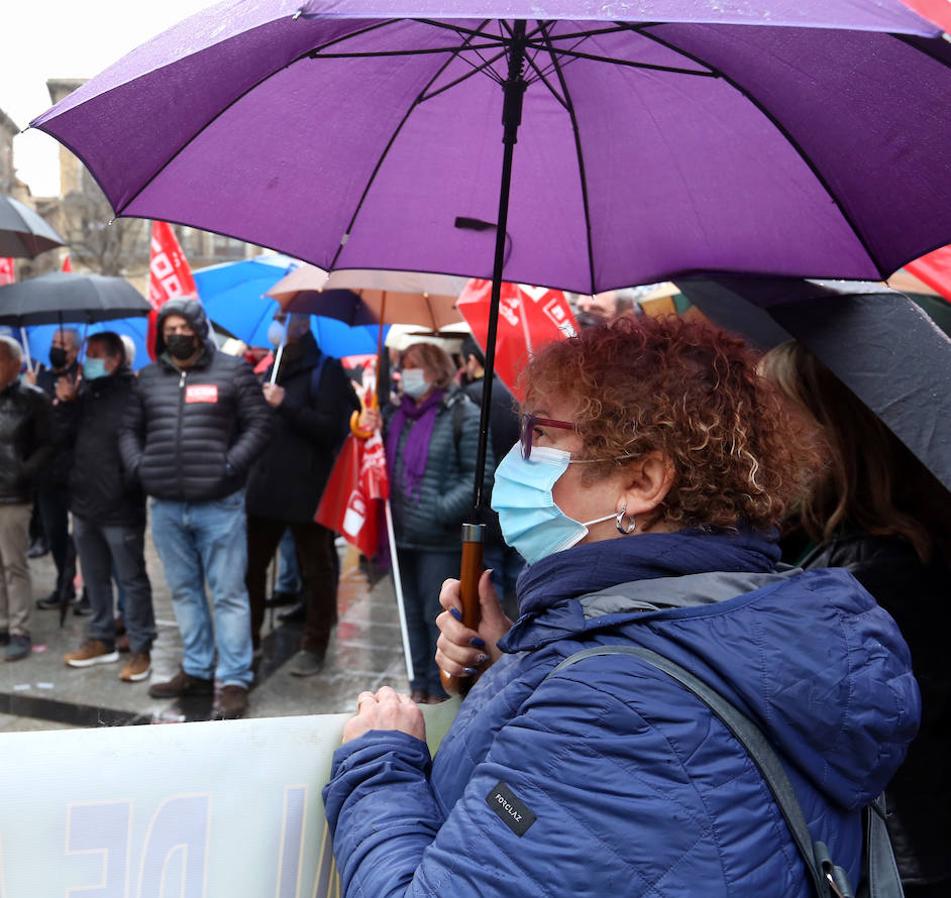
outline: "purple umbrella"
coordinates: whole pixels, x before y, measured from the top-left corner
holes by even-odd
[[[254,0],[218,4],[154,38],[33,122],[73,150],[85,162],[119,214],[181,222],[281,250],[325,269],[376,268],[493,277],[495,310],[501,278],[589,293],[696,272],[881,279],[911,259],[951,240],[951,115],[951,50],[935,28],[895,0],[635,0],[608,4],[599,0],[416,0],[406,8],[381,0]],[[491,384],[493,328],[489,331],[487,384]],[[487,395],[482,422],[482,447],[487,438]]]

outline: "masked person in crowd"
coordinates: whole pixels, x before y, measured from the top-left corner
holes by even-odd
[[[69,479],[73,464],[71,451],[67,445],[57,443],[54,454],[37,481],[36,499],[46,540],[54,560],[57,574],[56,587],[49,596],[37,600],[37,607],[45,610],[58,609],[64,601],[72,601],[75,597],[74,579],[76,572],[76,551],[69,529]],[[50,366],[42,369],[35,376],[35,383],[52,401],[52,422],[54,437],[66,431],[56,392],[58,382],[63,381],[75,385],[82,374],[78,359],[81,343],[78,331],[73,328],[63,328],[54,332],[49,353]],[[84,606],[77,606],[77,611],[84,612],[88,609]]]
[[[31,583],[27,556],[33,488],[38,477],[52,455],[53,449],[48,400],[41,390],[19,381],[23,353],[18,343],[9,337],[0,336],[0,643],[7,661],[21,660],[29,656],[32,646],[29,628],[31,605]]]
[[[487,506],[481,519],[486,526],[484,553],[484,565],[492,571],[492,578],[506,614],[517,617],[516,582],[524,566],[524,560],[517,551],[505,543],[498,522],[498,515]],[[489,425],[491,445],[495,459],[502,459],[519,439],[519,420],[514,397],[499,377],[494,375]],[[481,407],[485,382],[484,355],[470,335],[463,343],[462,352],[464,363],[464,390],[477,407]]]
[[[217,351],[203,307],[198,301],[172,300],[163,305],[158,315],[156,349],[159,360],[141,371],[119,435],[123,466],[152,499],[150,510],[153,540],[164,569],[185,648],[182,670],[168,682],[153,683],[148,692],[154,699],[213,693],[215,677],[220,685],[214,712],[219,720],[243,716],[248,706],[248,690],[253,680],[249,601],[245,585],[247,550],[243,485],[252,464],[270,438],[271,415],[256,378],[244,361]],[[214,610],[214,628],[205,591],[207,581]]]
[[[910,648],[914,672],[921,689],[922,715],[920,731],[887,791],[888,821],[907,898],[934,898],[951,895],[951,663],[948,658],[947,635],[951,628],[951,501],[947,491],[869,409],[801,344],[789,341],[765,355],[761,370],[781,389],[800,428],[813,435],[829,464],[793,519],[810,544],[795,560],[807,570],[840,566],[849,570],[897,623]]]
[[[305,622],[299,651],[289,664],[290,674],[302,677],[313,676],[322,669],[331,634],[337,620],[337,565],[334,533],[313,520],[336,456],[348,432],[350,416],[360,405],[340,362],[321,353],[311,330],[309,314],[281,314],[273,322],[271,335],[282,349],[275,384],[266,373],[263,395],[275,413],[271,439],[251,469],[246,498],[248,550],[247,586],[251,604],[251,635],[256,649],[260,644],[260,631],[264,620],[267,569],[288,526],[294,539],[304,587]]]
[[[124,598],[124,624],[132,652],[119,677],[129,683],[146,679],[151,672],[150,650],[156,634],[150,582],[146,570],[144,547],[146,516],[145,497],[139,484],[130,481],[123,469],[119,449],[119,430],[132,397],[136,379],[127,366],[124,343],[115,332],[103,332],[89,337],[81,384],[63,378],[57,383],[57,398],[66,432],[60,438],[72,450],[73,465],[69,485],[74,538],[92,610],[85,641],[80,648],[64,655],[66,665],[80,669],[119,660],[112,582],[113,574]]]
[[[718,330],[672,318],[620,319],[543,348],[526,368],[522,440],[497,466],[493,499],[506,538],[530,563],[519,581],[520,619],[513,625],[501,615],[489,575],[480,581],[482,620],[478,633],[459,624],[459,582],[449,580],[442,590],[438,665],[457,677],[482,672],[432,761],[419,708],[390,689],[361,694],[323,795],[347,895],[554,896],[636,894],[807,898],[814,888],[777,804],[746,749],[707,704],[656,665],[617,648],[648,649],[671,660],[757,721],[782,761],[810,830],[856,883],[863,855],[862,808],[878,795],[897,769],[918,725],[918,695],[905,645],[893,621],[846,571],[780,571],[776,525],[803,494],[817,460],[741,341]],[[579,659],[575,653],[589,647],[602,652]]]
[[[412,700],[420,704],[445,698],[434,659],[439,588],[446,578],[458,576],[461,561],[460,528],[472,506],[472,488],[478,441],[478,409],[454,383],[455,370],[451,359],[439,346],[419,342],[406,349],[401,358],[402,400],[397,408],[386,407],[385,440],[393,517],[413,667]],[[362,415],[361,424],[367,430],[380,426],[380,415],[369,410]]]

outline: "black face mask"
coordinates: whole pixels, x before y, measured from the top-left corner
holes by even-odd
[[[60,347],[52,346],[49,351],[49,359],[51,364],[54,369],[63,369],[67,364],[68,358],[66,350]]]
[[[175,359],[182,361],[190,358],[195,354],[197,347],[197,339],[194,335],[176,334],[172,334],[165,339],[166,347],[170,355]]]

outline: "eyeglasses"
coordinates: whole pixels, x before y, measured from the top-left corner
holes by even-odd
[[[574,430],[575,426],[569,422],[541,417],[530,414],[522,414],[521,419],[520,440],[522,457],[526,461],[530,459],[533,442],[534,431],[538,426],[555,428],[565,430]]]
[[[521,414],[520,419],[520,438],[521,452],[523,459],[527,461],[530,459],[535,428],[540,426],[565,430],[576,430],[575,424],[559,420],[540,417],[530,414]],[[627,453],[619,456],[608,458],[601,458],[571,459],[570,464],[591,464],[612,461],[617,463],[636,457],[634,453]]]

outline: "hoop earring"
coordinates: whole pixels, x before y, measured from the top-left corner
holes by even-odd
[[[621,535],[630,535],[634,533],[636,529],[636,521],[633,515],[628,516],[626,510],[626,505],[618,513],[616,517],[616,528]]]

